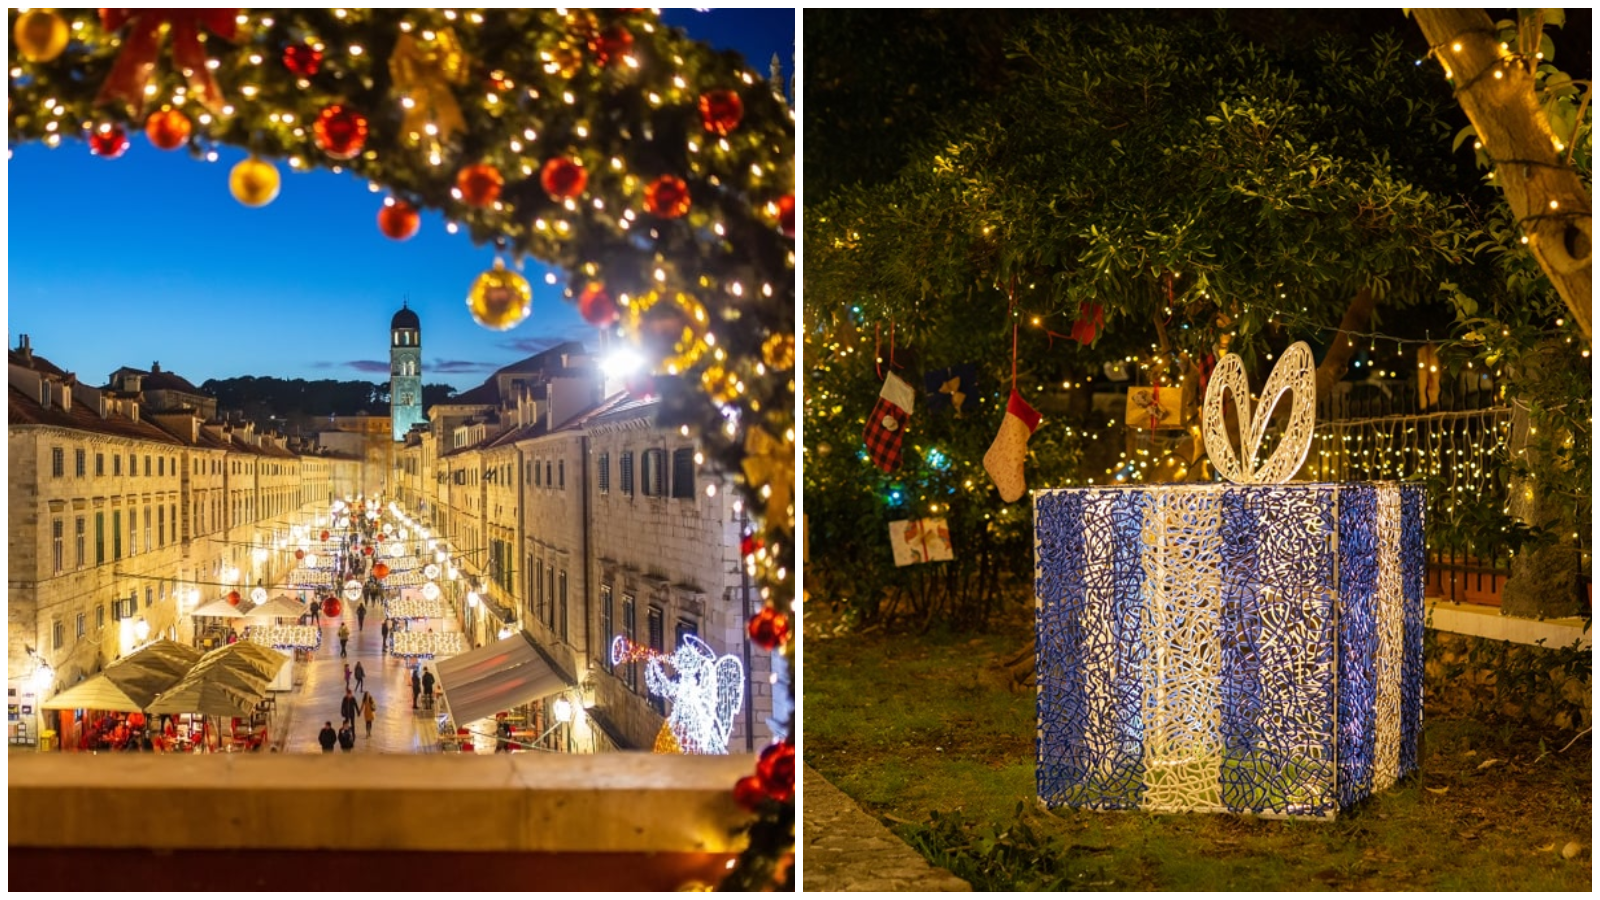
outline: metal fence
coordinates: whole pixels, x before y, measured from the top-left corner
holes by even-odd
[[[1500,402],[1499,387],[1487,372],[1469,370],[1456,377],[1440,378],[1436,395],[1423,400],[1415,377],[1339,383],[1332,397],[1321,402],[1307,467],[1315,481],[1389,480],[1424,481],[1428,484],[1429,593],[1454,602],[1498,604],[1499,587],[1509,575],[1509,557],[1499,548],[1468,545],[1454,526],[1477,504],[1506,505],[1507,495],[1506,461],[1511,422],[1511,410]]]

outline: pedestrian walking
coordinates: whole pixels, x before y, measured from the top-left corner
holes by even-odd
[[[390,628],[389,621],[386,617],[382,623],[381,632],[383,653],[387,654],[389,650]]]
[[[358,704],[351,691],[348,688],[345,695],[341,702],[341,713],[343,722],[353,725],[358,712]]]
[[[413,699],[413,709],[417,709],[418,698],[422,689],[422,683],[419,671],[414,668],[412,672],[411,679]]]
[[[351,685],[352,670],[350,664],[346,663],[344,665],[344,677],[347,691],[350,689]]]
[[[348,657],[347,646],[350,635],[348,627],[346,623],[341,622],[340,626],[337,633],[340,645],[340,651],[341,657]]]
[[[430,670],[424,668],[421,682],[421,686],[424,693],[425,701],[425,708],[432,709],[433,703],[433,696],[435,681],[435,677]]]
[[[345,752],[349,752],[353,749],[355,742],[355,735],[353,721],[344,724],[339,730],[337,734],[337,741],[341,749]]]
[[[319,744],[323,753],[330,753],[334,748],[337,738],[337,734],[330,721],[326,721],[323,729],[319,732],[318,739]]]
[[[320,612],[321,608],[320,601],[315,598],[310,602],[309,610],[314,624],[320,626]]]
[[[364,622],[367,612],[364,601],[359,603],[356,609],[356,613],[358,621],[358,631],[364,630]]]
[[[375,718],[376,710],[376,705],[370,693],[365,693],[362,701],[361,708],[362,715],[366,726],[366,736],[370,738],[372,726]]]
[[[362,664],[359,660],[355,665],[354,670],[355,690],[360,691],[364,691],[364,684],[365,672]]]

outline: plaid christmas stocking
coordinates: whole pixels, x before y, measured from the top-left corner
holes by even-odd
[[[885,472],[892,472],[899,464],[904,431],[914,404],[914,393],[911,387],[892,372],[886,376],[880,396],[867,422],[864,434],[865,444],[873,462]]]
[[[1000,492],[1002,500],[1007,503],[1017,501],[1026,491],[1024,468],[1028,441],[1040,422],[1040,414],[1029,405],[1014,388],[1009,397],[1006,413],[998,434],[983,459],[985,469]]]

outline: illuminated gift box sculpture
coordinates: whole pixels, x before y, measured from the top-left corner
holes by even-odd
[[[1327,818],[1415,769],[1421,724],[1425,499],[1420,484],[1272,484],[1246,483],[1054,490],[1035,493],[1038,711],[1038,792],[1044,805],[1161,811],[1226,811]],[[1260,473],[1240,466],[1207,428],[1208,452],[1221,473],[1247,483],[1297,469],[1305,456],[1296,430],[1309,434],[1310,416],[1291,418],[1289,433]],[[1248,395],[1224,370],[1232,356],[1219,365],[1206,399],[1207,418],[1220,423],[1220,390],[1231,389],[1240,401],[1240,422],[1251,422]],[[1274,386],[1287,363],[1311,371],[1309,348],[1296,344],[1262,392],[1270,400],[1300,385]],[[1243,449],[1252,462],[1261,432],[1253,425]]]

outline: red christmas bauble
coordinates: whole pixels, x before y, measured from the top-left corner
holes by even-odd
[[[1104,324],[1103,306],[1099,304],[1086,304],[1080,307],[1079,318],[1074,322],[1071,332],[1071,338],[1086,346],[1093,344]]]
[[[282,56],[282,62],[287,70],[298,77],[309,77],[314,75],[319,71],[323,56],[322,52],[308,45],[299,44],[286,47]]]
[[[790,628],[788,617],[768,606],[763,609],[750,619],[747,630],[752,641],[766,650],[773,650],[781,646],[787,639]]]
[[[383,234],[391,239],[404,241],[416,234],[420,226],[420,218],[416,209],[404,201],[396,200],[384,205],[378,213],[378,227]]]
[[[795,234],[795,197],[791,194],[780,198],[777,203],[778,209],[778,220],[781,231],[787,237],[793,238]]]
[[[372,568],[372,574],[374,578],[381,579],[385,578],[389,573],[389,568],[387,564],[380,561],[374,564]]]
[[[241,601],[241,595],[236,591],[230,591],[226,598],[231,606],[237,606]]]
[[[332,104],[321,111],[313,125],[313,129],[318,146],[334,159],[347,160],[359,155],[363,148],[368,134],[368,120],[362,113],[341,104]]]
[[[379,533],[377,536],[377,541],[381,543],[387,539],[385,533]]]
[[[145,714],[141,712],[136,711],[129,714],[128,719],[128,724],[134,728],[140,728],[144,727],[147,721]]]
[[[367,556],[372,556],[374,552],[373,546],[369,545],[365,545],[362,550],[363,554]]]
[[[303,560],[306,552],[302,549],[297,549],[294,555],[297,560]]]
[[[762,787],[769,796],[781,802],[787,802],[793,798],[794,788],[794,768],[795,762],[793,745],[787,741],[771,745],[762,751],[757,766],[757,776]]]
[[[556,157],[547,161],[541,169],[540,184],[553,200],[563,200],[577,197],[584,191],[587,181],[587,172],[577,161],[563,157]]]
[[[740,779],[735,785],[733,793],[736,803],[743,808],[754,813],[767,797],[757,776],[751,775]]]
[[[633,44],[633,37],[627,29],[619,25],[613,25],[589,40],[589,47],[594,57],[596,64],[603,67],[620,58],[630,50]]]
[[[616,304],[600,282],[591,282],[586,286],[579,299],[579,312],[585,320],[596,327],[604,328],[613,323],[617,317],[618,311]]]
[[[164,150],[171,150],[182,146],[188,139],[192,130],[192,124],[186,115],[176,109],[167,109],[153,113],[148,117],[145,130],[147,137],[154,146]]]
[[[754,535],[746,535],[741,540],[741,556],[746,557],[750,556],[763,547],[763,543],[759,538]]]
[[[327,530],[323,530],[320,535],[320,539],[323,541],[328,541],[330,534]]]
[[[691,202],[688,186],[682,179],[671,175],[662,175],[645,188],[644,197],[646,209],[652,214],[662,218],[680,218],[688,212]]]
[[[343,607],[337,597],[329,596],[323,602],[321,612],[331,618],[340,616]]]
[[[95,155],[110,159],[117,158],[125,152],[128,146],[128,139],[124,130],[120,125],[113,124],[107,127],[98,128],[91,132],[88,140],[91,153]]]
[[[477,163],[464,168],[458,173],[457,186],[463,202],[476,207],[486,207],[498,200],[503,184],[503,178],[498,170],[492,165],[485,163]]]
[[[740,123],[743,113],[743,103],[738,94],[731,90],[714,90],[701,95],[699,99],[699,109],[703,125],[706,131],[721,136],[729,135]]]

